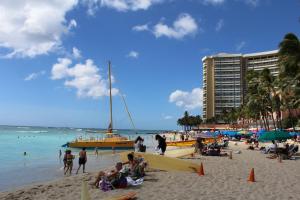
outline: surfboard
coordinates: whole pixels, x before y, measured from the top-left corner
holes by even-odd
[[[168,150],[165,152],[165,156],[169,157],[178,158],[183,157],[189,155],[191,155],[193,152],[194,154],[195,148],[183,148],[181,149]]]
[[[134,192],[130,192],[126,194],[125,194],[112,197],[105,199],[106,200],[130,200],[136,197],[136,193]]]
[[[145,153],[135,152],[134,154],[135,156],[144,158],[145,161],[147,161],[149,167],[151,168],[168,171],[178,171],[193,172],[197,172],[198,167],[200,166],[196,164],[189,161],[179,159],[155,154]],[[127,156],[128,153],[131,153],[129,152],[124,152],[119,154],[122,162],[126,162],[128,161]]]

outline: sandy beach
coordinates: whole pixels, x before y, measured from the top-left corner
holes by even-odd
[[[177,199],[190,199],[192,200],[205,199],[215,200],[220,199],[236,200],[248,199],[252,200],[263,199],[267,200],[282,199],[287,199],[294,200],[299,199],[300,193],[300,176],[299,172],[300,168],[300,160],[298,155],[295,160],[283,160],[281,164],[275,159],[267,159],[267,155],[263,154],[258,151],[246,150],[246,145],[239,143],[235,145],[231,142],[229,148],[234,151],[241,150],[240,154],[233,153],[233,159],[231,160],[227,157],[211,157],[197,156],[193,158],[186,158],[187,160],[200,164],[202,161],[204,168],[205,176],[199,176],[195,173],[173,172],[169,172],[150,170],[147,175],[143,184],[137,187],[131,187],[105,192],[91,186],[97,172],[90,172],[85,174],[75,175],[48,182],[28,186],[12,191],[0,192],[0,199],[7,200],[27,199],[30,200],[58,199],[67,200],[79,199],[80,197],[83,180],[88,182],[88,188],[91,199],[106,199],[115,195],[127,193],[133,191],[137,193],[137,199],[155,200],[160,199],[172,200]],[[255,168],[255,176],[256,182],[252,183],[247,182],[251,168]]]

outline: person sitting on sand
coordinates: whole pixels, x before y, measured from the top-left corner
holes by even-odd
[[[69,170],[69,174],[71,175],[73,166],[73,161],[75,157],[76,156],[72,155],[71,150],[67,150],[66,153],[66,169],[64,173],[66,175]]]
[[[274,140],[272,140],[272,144],[271,144],[265,148],[264,153],[266,154],[270,152],[274,152],[275,153],[277,149],[277,145]]]
[[[79,170],[81,166],[82,164],[83,166],[83,173],[85,173],[85,165],[87,161],[87,155],[86,150],[87,149],[83,148],[82,149],[79,153],[79,166],[76,173],[77,175]]]
[[[125,170],[125,173],[129,176],[135,180],[136,179],[143,177],[145,174],[145,168],[147,167],[147,163],[141,158],[139,158],[135,157],[133,153],[130,153],[127,155],[128,161],[122,164],[129,164],[129,169]]]
[[[202,155],[203,149],[204,148],[203,139],[199,137],[198,137],[196,141],[195,148],[195,153],[198,153]]]
[[[104,183],[106,181],[108,181],[110,185],[114,187],[115,188],[125,188],[127,185],[127,180],[125,174],[121,172],[123,165],[121,162],[119,162],[115,164],[115,169],[111,170],[110,172],[106,173],[104,171],[100,171],[97,176],[95,181],[94,184],[97,188],[99,188],[103,189]],[[108,189],[112,189],[114,188],[110,188]]]

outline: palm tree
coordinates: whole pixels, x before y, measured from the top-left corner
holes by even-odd
[[[288,111],[290,117],[292,117],[291,112],[292,109],[300,108],[300,42],[296,35],[289,33],[285,35],[283,41],[279,45],[280,48],[279,53],[280,73],[278,79],[278,85],[281,97],[283,104],[283,109]],[[295,124],[293,124],[294,129]]]

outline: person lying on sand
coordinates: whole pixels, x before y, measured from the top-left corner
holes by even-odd
[[[110,172],[106,173],[104,171],[100,171],[96,177],[94,184],[97,188],[99,188],[103,189],[105,183],[108,182],[109,186],[109,187],[112,186],[113,188],[106,188],[108,189],[119,188],[123,188],[127,186],[127,182],[125,174],[121,172],[123,165],[121,162],[117,162],[115,166],[115,169],[111,170]]]

